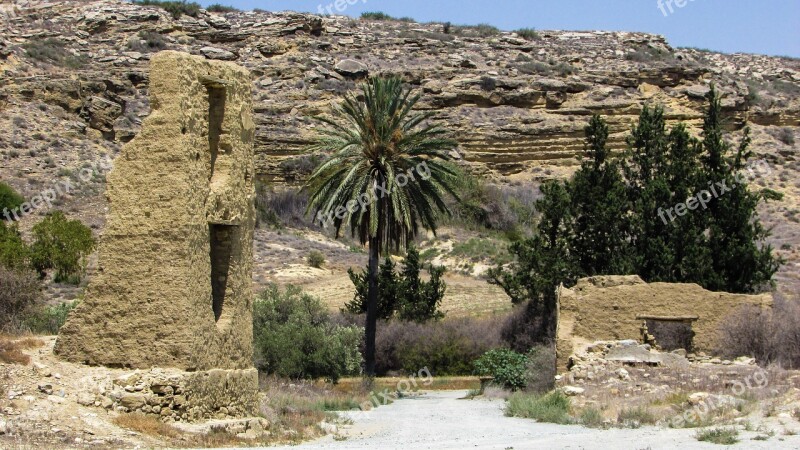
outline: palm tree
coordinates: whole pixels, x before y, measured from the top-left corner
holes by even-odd
[[[450,214],[444,199],[448,193],[457,198],[453,188],[456,174],[447,163],[458,143],[447,138],[445,129],[428,123],[434,112],[419,113],[412,110],[421,97],[404,88],[401,79],[372,77],[362,86],[360,95],[346,95],[343,103],[333,107],[333,119],[318,118],[324,125],[311,149],[330,153],[330,158],[315,170],[305,187],[310,193],[308,211],[325,225],[333,224],[337,239],[348,224],[353,237],[357,237],[362,245],[369,244],[368,299],[365,338],[365,372],[368,377],[375,376],[375,337],[377,321],[378,269],[381,254],[388,254],[391,249],[401,250],[415,237],[420,227],[435,232],[438,214]]]

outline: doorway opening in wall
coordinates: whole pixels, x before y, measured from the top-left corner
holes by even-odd
[[[645,318],[648,333],[654,337],[657,345],[666,351],[672,351],[678,349],[683,349],[690,353],[693,349],[693,343],[694,333],[692,327],[693,319],[685,318]]]
[[[224,310],[233,255],[233,246],[238,234],[238,226],[215,224],[209,224],[210,238],[210,251],[211,273],[212,299],[212,309],[214,313],[215,321],[219,321]]]

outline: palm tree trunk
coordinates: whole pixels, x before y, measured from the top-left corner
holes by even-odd
[[[376,338],[377,316],[378,288],[378,275],[380,252],[379,236],[370,237],[369,247],[368,292],[367,312],[365,328],[365,375],[371,378],[375,376],[375,353],[376,349],[375,344]]]

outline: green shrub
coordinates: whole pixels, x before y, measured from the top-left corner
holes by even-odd
[[[31,255],[33,266],[40,274],[44,275],[45,271],[51,269],[56,269],[55,281],[79,284],[86,267],[87,259],[95,247],[96,242],[90,229],[78,220],[68,220],[61,211],[51,213],[44,219],[33,227],[34,242],[31,247]]]
[[[673,54],[667,51],[647,46],[643,46],[630,53],[626,54],[625,58],[630,61],[644,63],[660,61],[664,61],[666,62],[673,61],[675,58]]]
[[[524,39],[529,40],[535,40],[539,39],[539,35],[537,31],[533,28],[523,28],[515,31],[515,33]]]
[[[127,45],[130,50],[143,53],[160,51],[167,48],[167,42],[160,33],[149,31],[140,31],[137,35],[130,38]]]
[[[59,331],[66,321],[68,314],[77,306],[78,302],[71,302],[63,303],[53,306],[46,306],[35,310],[27,317],[22,321],[22,327],[35,334],[56,335]]]
[[[359,374],[362,359],[359,350],[364,331],[359,327],[343,327],[333,323],[326,308],[319,299],[303,293],[299,288],[290,285],[284,292],[276,285],[270,285],[254,302],[253,315],[255,358],[256,366],[262,371],[284,377],[299,379],[325,378],[335,382],[342,376]]]
[[[318,268],[322,268],[326,261],[324,254],[318,251],[314,250],[309,253],[307,257],[307,262],[310,267]]]
[[[738,437],[739,431],[732,427],[730,428],[720,428],[700,430],[695,436],[698,441],[704,441],[722,445],[732,445],[739,442]]]
[[[579,418],[580,423],[586,427],[591,428],[604,428],[605,425],[603,416],[600,410],[594,407],[589,407],[581,411]]]
[[[207,11],[212,12],[222,13],[237,12],[241,10],[232,6],[224,5],[216,3],[209,5],[206,9]]]
[[[493,376],[494,382],[506,388],[514,390],[523,389],[526,385],[526,379],[525,375],[526,371],[527,359],[525,355],[520,354],[508,349],[495,349],[487,352],[474,362],[475,374],[481,376]]]
[[[480,37],[485,38],[492,37],[500,34],[500,30],[496,27],[488,24],[480,24],[476,25],[461,26],[453,27],[453,34],[472,36]]]
[[[41,300],[41,285],[34,272],[29,270],[16,270],[0,265],[0,331],[9,332],[18,330],[23,321],[38,305]]]
[[[24,202],[24,198],[10,186],[0,180],[0,214],[4,214],[0,220],[13,220],[13,216],[9,214],[10,219],[5,216],[6,210],[11,211],[20,207],[20,205]]]
[[[7,225],[5,221],[0,221],[0,265],[8,268],[17,269],[29,268],[29,260],[30,254],[29,249],[21,237],[16,224],[11,224]]]
[[[640,428],[641,426],[646,424],[651,425],[655,424],[657,421],[656,417],[644,406],[641,406],[633,408],[626,408],[621,410],[618,415],[617,423],[624,428]]]
[[[534,419],[540,422],[562,424],[571,424],[572,420],[569,415],[570,401],[566,395],[558,391],[554,391],[544,395],[523,393],[519,392],[513,394],[508,398],[505,411],[506,416]]]
[[[381,12],[365,12],[360,15],[362,20],[388,21],[411,22],[416,22],[412,17],[407,17],[396,18],[385,13]]]
[[[23,47],[30,58],[43,62],[69,68],[76,69],[83,67],[89,59],[85,56],[81,55],[77,56],[68,51],[65,43],[59,39],[55,38],[47,38],[45,39],[32,39],[25,43]]]
[[[157,6],[171,14],[174,19],[179,19],[183,14],[193,17],[197,17],[202,6],[195,2],[188,2],[185,0],[180,1],[158,0],[133,0],[133,3],[142,6]]]

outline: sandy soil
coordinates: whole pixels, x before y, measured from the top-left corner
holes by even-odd
[[[503,417],[503,400],[489,400],[485,399],[463,400],[466,391],[427,392],[419,397],[398,400],[369,412],[358,412],[352,417],[354,424],[341,429],[338,437],[328,436],[313,442],[291,447],[269,447],[273,449],[297,450],[374,448],[379,449],[538,449],[626,449],[724,448],[719,445],[696,441],[694,429],[673,429],[654,427],[645,427],[638,429],[621,429],[599,430],[575,426],[565,426],[540,423],[531,420]],[[725,448],[770,449],[800,449],[800,436],[775,436],[766,441],[751,440],[758,433],[741,431],[739,444]]]

